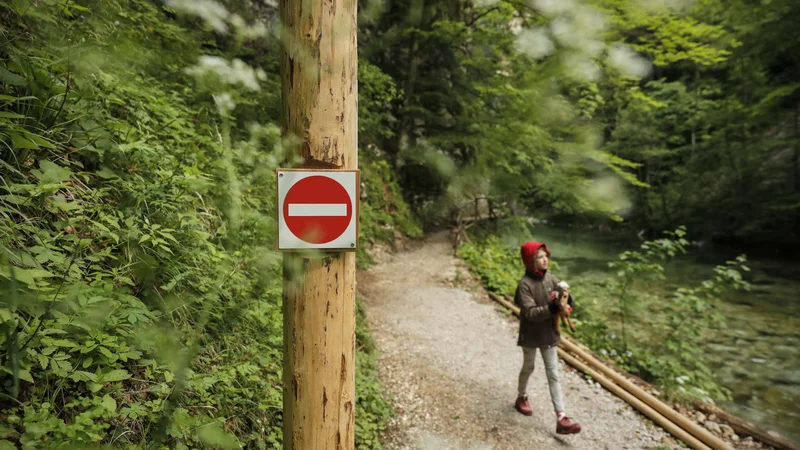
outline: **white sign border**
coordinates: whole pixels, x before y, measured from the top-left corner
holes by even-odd
[[[282,251],[324,250],[333,251],[356,251],[358,247],[358,229],[360,210],[360,172],[357,168],[353,170],[323,169],[276,169],[277,187],[277,217],[276,250]],[[314,244],[306,242],[300,239],[291,232],[286,224],[283,214],[285,197],[292,186],[301,180],[313,176],[323,176],[339,182],[344,188],[352,202],[353,212],[350,223],[340,237],[330,242],[322,244]]]

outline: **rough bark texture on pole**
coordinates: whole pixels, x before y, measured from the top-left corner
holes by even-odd
[[[325,449],[353,449],[355,428],[355,252],[335,252],[315,255],[284,253],[284,448],[302,450]],[[298,143],[294,153],[302,158],[301,168],[357,169],[357,83],[356,0],[281,0],[282,45],[281,67],[282,87],[282,134]]]
[[[284,254],[284,403],[284,449],[354,449],[355,369],[355,274],[354,253],[340,253],[321,257],[304,258],[297,255]],[[300,263],[300,270],[292,269],[292,263]]]
[[[281,60],[282,94],[282,124],[285,135],[297,137],[301,143],[299,150],[306,167],[349,169],[357,169],[357,54],[356,31],[356,0],[281,0],[281,14],[283,50]]]

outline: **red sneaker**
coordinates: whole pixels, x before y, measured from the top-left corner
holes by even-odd
[[[565,415],[557,422],[557,427],[556,432],[559,434],[578,434],[581,430],[581,426],[577,423],[573,422],[570,418]]]
[[[532,416],[532,410],[529,403],[527,395],[519,395],[515,403],[515,409],[522,414],[528,416]]]

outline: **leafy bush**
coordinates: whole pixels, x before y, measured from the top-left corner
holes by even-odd
[[[357,368],[356,377],[356,396],[357,400],[356,417],[356,439],[358,448],[373,449],[382,449],[380,434],[386,427],[393,414],[393,410],[389,401],[383,394],[377,370],[377,353],[374,343],[367,332],[365,312],[360,298],[357,303],[357,324],[356,333],[357,341],[356,364]]]
[[[471,270],[478,277],[489,290],[504,295],[513,296],[520,278],[525,271],[521,264],[518,251],[508,246],[501,244],[499,237],[491,236],[484,241],[477,243],[466,243],[459,248],[457,255],[468,263]]]
[[[41,2],[30,11],[27,2],[11,1],[0,4],[5,25],[0,72],[0,371],[0,448],[55,449],[112,445],[116,448],[239,448],[275,448],[281,446],[282,372],[281,258],[274,253],[274,169],[282,158],[280,133],[268,111],[277,111],[276,62],[267,42],[249,41],[249,46],[235,46],[236,40],[180,25],[173,12],[150,0],[63,3]],[[362,351],[357,362],[358,448],[379,448],[377,432],[384,426],[389,410],[381,394],[360,313],[358,338]],[[223,61],[258,60],[261,66],[240,71],[258,81],[256,88],[204,73],[194,83],[185,69],[196,66],[201,48]],[[365,217],[363,236],[371,242],[372,217]],[[388,200],[403,214],[402,195]]]
[[[403,199],[401,189],[388,163],[382,160],[371,160],[366,158],[366,164],[362,163],[361,176],[363,193],[360,214],[361,218],[360,231],[361,242],[358,257],[358,265],[363,268],[369,267],[372,261],[365,249],[379,242],[393,244],[395,239],[395,231],[400,232],[412,238],[418,238],[422,236],[423,232],[417,220],[411,213],[407,204]]]

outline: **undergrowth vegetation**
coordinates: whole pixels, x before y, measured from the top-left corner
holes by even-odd
[[[281,258],[274,251],[275,170],[284,159],[278,121],[280,94],[276,42],[265,27],[242,22],[244,4],[232,3],[210,27],[157,1],[137,0],[38,2],[0,1],[3,23],[0,71],[0,392],[0,450],[87,448],[277,448],[281,446],[282,371]],[[416,236],[420,233],[389,170],[381,162],[367,158],[361,164],[369,184],[362,202],[361,248],[380,241],[393,242],[396,229]],[[363,310],[358,309],[357,440],[358,448],[380,448],[377,437],[391,411],[376,377],[374,349],[363,326]],[[359,116],[378,133],[391,119],[383,105],[392,82],[373,66],[361,63],[363,89]],[[368,254],[361,252],[358,263],[368,265]],[[229,33],[219,33],[220,22]]]

